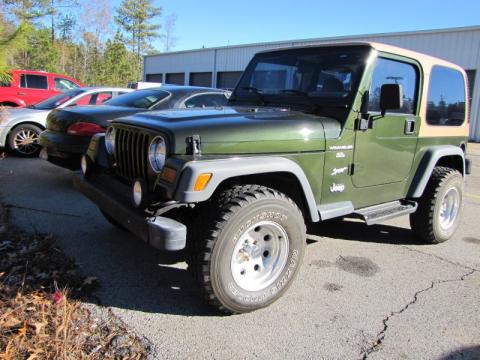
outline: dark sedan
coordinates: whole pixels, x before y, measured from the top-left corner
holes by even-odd
[[[93,134],[105,131],[109,121],[117,118],[142,112],[175,108],[213,107],[223,106],[227,103],[230,92],[224,90],[208,88],[185,86],[171,86],[165,85],[158,88],[139,90],[112,99],[99,106],[81,106],[54,111],[49,114],[46,125],[48,129],[41,133],[39,142],[42,147],[41,157],[57,165],[74,170],[80,168],[80,157],[86,150]]]

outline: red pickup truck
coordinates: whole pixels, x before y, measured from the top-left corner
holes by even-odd
[[[61,92],[83,86],[80,82],[70,77],[63,75],[41,71],[21,70],[13,70],[11,81],[7,83],[0,83],[0,105],[16,107],[23,107],[40,102]]]

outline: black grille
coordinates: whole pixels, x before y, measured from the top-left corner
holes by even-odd
[[[115,155],[118,175],[131,181],[141,178],[147,181],[148,179],[148,150],[150,138],[148,134],[143,133],[137,130],[121,128],[119,127],[115,129]]]

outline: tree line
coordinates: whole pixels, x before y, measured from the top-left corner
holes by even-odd
[[[108,0],[85,1],[73,0],[0,0],[0,82],[8,79],[10,69],[18,69],[41,70],[69,75],[88,85],[126,86],[128,82],[141,80],[143,71],[143,55],[159,51],[151,46],[153,40],[160,39],[163,43],[164,50],[169,51],[175,46],[176,38],[174,33],[177,16],[172,14],[163,19],[161,7],[156,7],[151,0],[122,0],[119,6],[112,13]],[[165,25],[161,25],[162,19]]]

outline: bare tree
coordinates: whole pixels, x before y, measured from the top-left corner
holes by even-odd
[[[175,46],[178,39],[175,35],[175,32],[176,22],[178,18],[177,14],[173,13],[166,18],[166,19],[164,27],[164,35],[163,33],[162,38],[164,45],[164,51],[168,52],[172,50]]]

